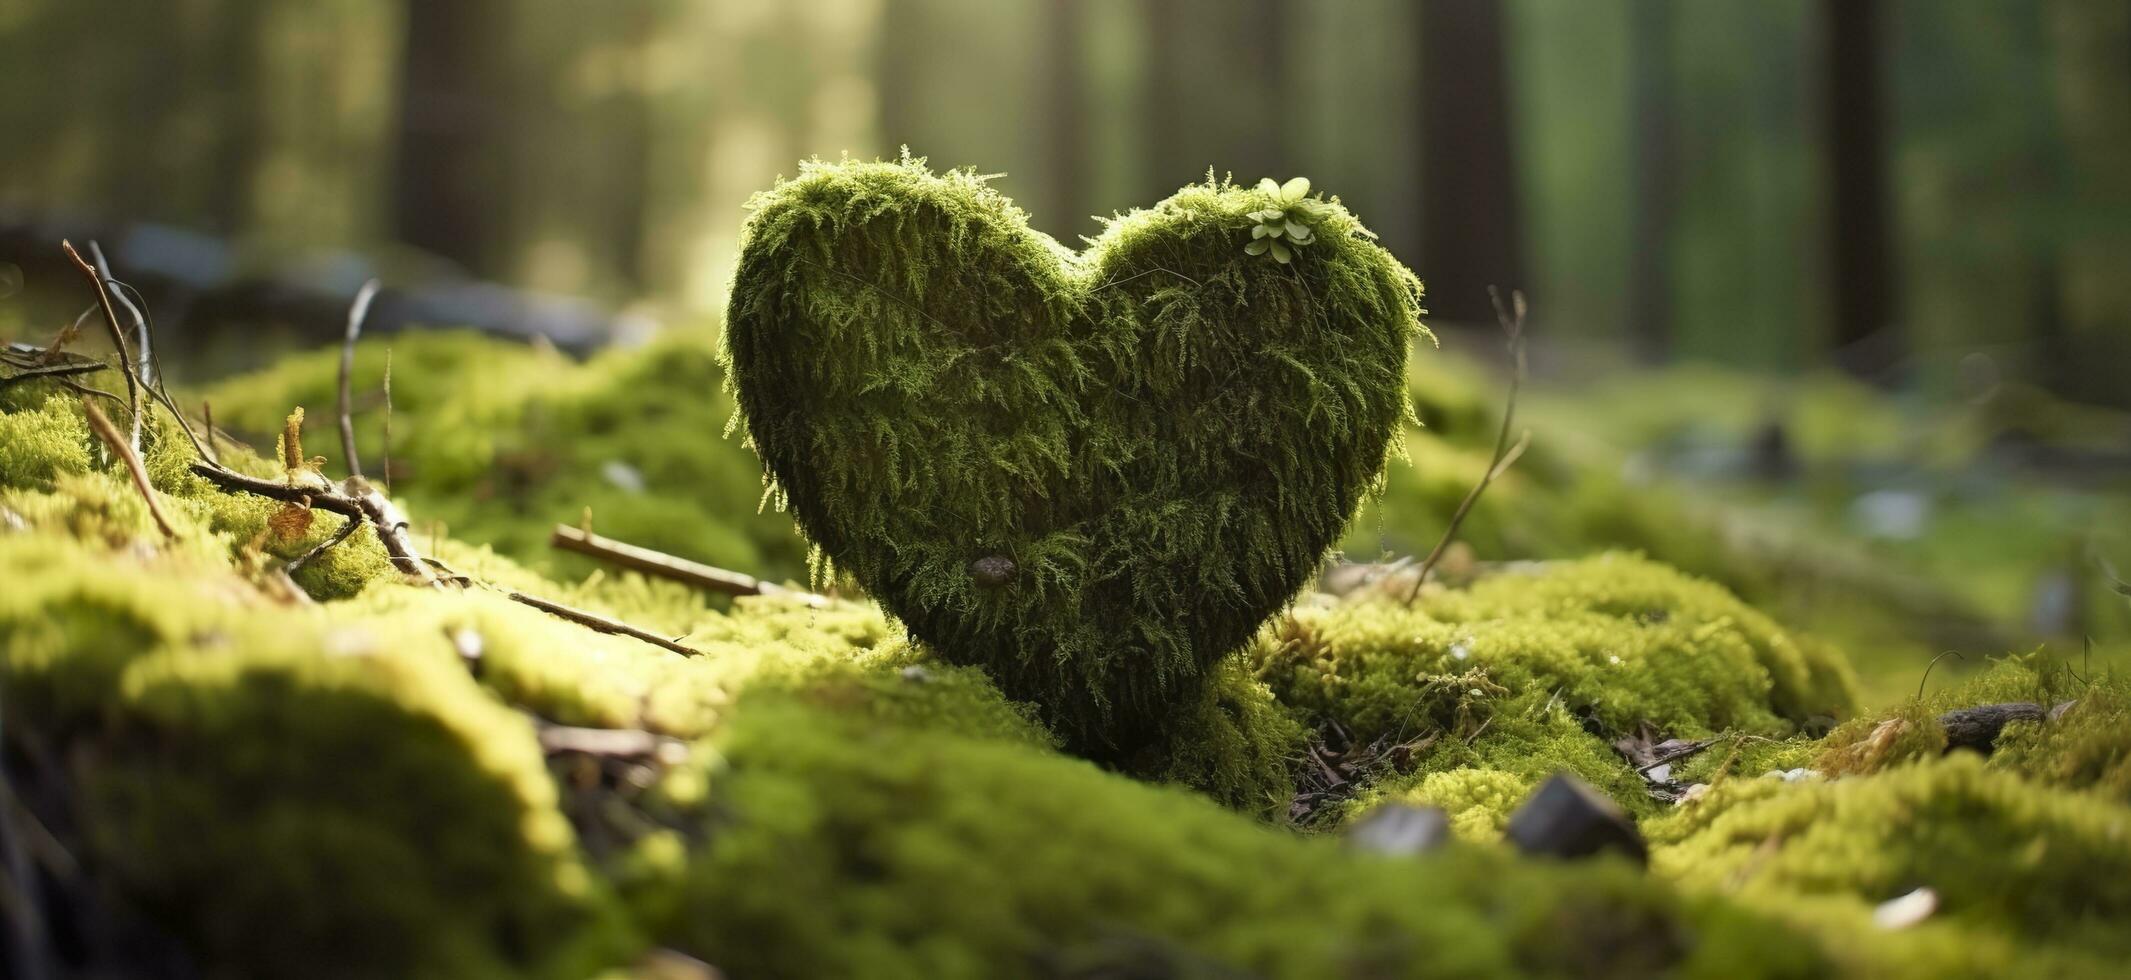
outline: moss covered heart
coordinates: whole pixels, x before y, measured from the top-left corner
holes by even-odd
[[[973,172],[932,173],[917,159],[901,162],[814,164],[754,200],[730,304],[725,350],[746,428],[778,495],[819,550],[947,660],[984,666],[1011,697],[1033,702],[1082,751],[1108,755],[1158,735],[1172,708],[1306,583],[1384,467],[1393,435],[1408,413],[1402,368],[1418,325],[1420,283],[1335,202],[1307,198],[1307,185],[1192,185],[1155,207],[1117,218],[1080,254],[1029,228],[1025,214]]]

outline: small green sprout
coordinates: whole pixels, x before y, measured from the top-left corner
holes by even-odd
[[[1246,253],[1254,256],[1270,253],[1275,260],[1283,264],[1289,263],[1293,255],[1292,249],[1307,245],[1315,241],[1315,232],[1308,221],[1321,220],[1329,206],[1324,201],[1308,199],[1311,185],[1307,178],[1298,177],[1281,184],[1270,178],[1262,178],[1257,188],[1270,198],[1273,206],[1252,212],[1248,216],[1256,223],[1252,229],[1252,241],[1246,245]]]

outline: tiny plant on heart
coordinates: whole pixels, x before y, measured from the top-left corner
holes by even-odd
[[[1257,190],[1270,199],[1272,205],[1252,212],[1247,216],[1255,223],[1251,229],[1252,240],[1246,245],[1245,253],[1255,256],[1268,254],[1281,265],[1292,262],[1293,249],[1309,245],[1315,240],[1314,224],[1329,215],[1336,206],[1320,199],[1309,199],[1311,184],[1307,178],[1295,177],[1281,184],[1268,177],[1260,180]],[[1357,233],[1373,238],[1373,234],[1356,225]]]

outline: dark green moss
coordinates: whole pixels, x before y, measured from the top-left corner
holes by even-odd
[[[1344,850],[1335,840],[1293,838],[1178,791],[1123,781],[1088,764],[1006,743],[845,726],[818,711],[757,701],[715,741],[722,764],[709,774],[716,817],[656,932],[738,977],[809,976],[927,977],[1098,976],[1137,965],[1167,975],[1242,975],[1264,977],[1647,976],[1666,971],[1709,976],[1810,976],[1826,967],[1811,943],[1711,902],[1684,902],[1625,864],[1544,865],[1461,849],[1422,860],[1389,860]]]
[[[1113,752],[1137,744],[1199,690],[1212,663],[1241,644],[1306,582],[1384,466],[1389,441],[1408,414],[1402,372],[1417,325],[1418,282],[1335,204],[1326,204],[1316,240],[1287,264],[1244,252],[1267,192],[1209,182],[1117,219],[1080,255],[1029,228],[1023,213],[971,172],[936,173],[911,162],[816,164],[754,201],[728,316],[727,349],[747,431],[802,529],[826,557],[949,660],[986,666],[1010,696],[1039,703],[1054,726],[1084,751]]]

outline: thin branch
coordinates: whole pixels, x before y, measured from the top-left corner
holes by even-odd
[[[330,549],[345,541],[364,521],[358,518],[346,518],[341,528],[333,535],[288,563],[283,571],[292,577],[302,568]]]
[[[1459,504],[1443,534],[1422,564],[1405,604],[1410,607],[1452,541],[1474,505],[1491,483],[1520,457],[1529,444],[1530,434],[1527,429],[1513,445],[1510,440],[1520,390],[1527,371],[1524,332],[1527,304],[1521,291],[1512,291],[1509,305],[1505,307],[1500,291],[1490,286],[1490,294],[1499,324],[1506,335],[1512,368],[1502,419],[1488,468]]]
[[[104,277],[68,241],[62,240],[62,249],[77,269],[90,279],[96,291],[127,385],[128,403],[133,422],[131,446],[137,450],[140,432],[141,401],[140,397],[141,383],[132,366],[131,353]]]
[[[365,485],[338,490],[296,486],[237,473],[203,459],[194,461],[189,467],[193,472],[226,491],[247,493],[275,500],[303,505],[369,523],[396,568],[428,584],[438,584],[426,562],[407,536],[408,521],[398,508]]]
[[[1712,738],[1695,741],[1658,756],[1645,765],[1639,766],[1636,770],[1638,774],[1645,775],[1658,767],[1701,752],[1723,739],[1725,735]]]
[[[82,324],[97,312],[98,308],[97,304],[90,304],[77,317],[61,330],[42,353],[40,363],[47,363],[58,358],[66,346],[78,336]]]
[[[1957,651],[1948,650],[1934,657],[1928,664],[1920,680],[1916,695],[1916,700],[1922,701],[1926,684],[1931,673],[1937,663],[1949,656],[1965,661],[1965,656]]]
[[[764,581],[745,574],[711,566],[594,534],[585,529],[558,524],[552,531],[550,543],[553,547],[582,554],[651,576],[684,583],[697,588],[729,595],[754,595],[791,596],[819,609],[830,602],[826,597]]]
[[[133,322],[136,351],[135,371],[144,384],[153,384],[157,375],[152,339],[145,310],[145,299],[138,303],[126,293],[131,290],[137,298],[138,292],[115,279],[99,243],[93,239],[88,242],[89,258],[106,288],[113,290],[116,301],[126,310]]]
[[[4,377],[0,377],[0,389],[18,382],[41,377],[56,378],[87,374],[106,369],[107,365],[100,362],[92,363],[67,362],[63,363],[35,366]]]
[[[203,398],[202,407],[203,423],[207,433],[207,442],[203,454],[208,461],[219,465],[219,448],[215,445],[216,431],[212,414],[211,402]]]
[[[124,438],[90,398],[83,396],[82,404],[90,425],[111,450],[124,461],[136,488],[146,502],[149,512],[166,539],[176,540],[179,536],[164,513],[153,489],[144,465],[137,451],[126,445]]]
[[[361,477],[362,472],[357,453],[351,409],[351,383],[356,345],[366,316],[380,285],[379,280],[373,278],[364,283],[356,295],[348,312],[338,374],[338,424],[347,470],[351,476]]]
[[[393,411],[391,389],[392,365],[392,349],[388,346],[385,352],[383,379],[384,412],[382,442],[382,479],[385,492],[389,494],[391,490],[392,474],[391,458],[392,440],[392,421]]]
[[[549,600],[513,590],[507,592],[508,598],[602,633],[628,636],[686,656],[699,656],[700,651],[659,635],[625,623]]]

